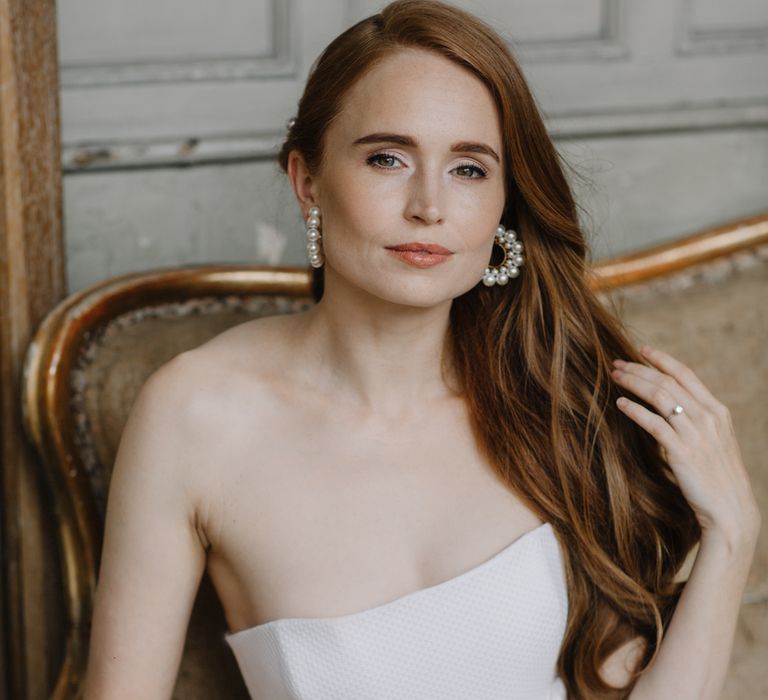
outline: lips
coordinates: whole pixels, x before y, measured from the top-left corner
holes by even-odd
[[[430,244],[418,242],[411,242],[409,243],[393,246],[387,246],[388,249],[406,252],[418,252],[436,255],[451,255],[452,252],[444,247],[436,244]]]
[[[403,262],[411,266],[421,268],[426,268],[441,264],[449,260],[453,252],[439,245],[419,242],[412,242],[395,246],[387,246],[390,254],[396,257]]]

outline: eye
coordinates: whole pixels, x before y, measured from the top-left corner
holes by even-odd
[[[367,164],[384,169],[394,169],[392,163],[399,160],[395,155],[383,152],[381,153],[377,153],[370,156],[365,160]],[[381,164],[383,160],[385,164]]]
[[[462,175],[462,177],[466,177],[466,179],[479,179],[487,177],[487,172],[480,167],[474,164],[468,163],[459,165],[454,169],[457,171],[462,171],[465,173],[472,171],[479,174],[475,175]]]

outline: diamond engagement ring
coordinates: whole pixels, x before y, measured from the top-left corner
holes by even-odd
[[[672,417],[676,415],[682,414],[684,410],[682,406],[679,404],[677,404],[672,411],[672,413],[668,416],[666,418],[667,421]]]

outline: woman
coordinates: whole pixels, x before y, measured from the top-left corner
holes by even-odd
[[[304,215],[318,301],[308,312],[249,321],[166,363],[143,387],[125,428],[112,477],[85,698],[170,697],[195,594],[206,565],[231,627],[227,635],[254,698],[623,698],[717,698],[726,674],[740,598],[753,555],[760,517],[725,408],[685,365],[658,349],[636,350],[589,290],[584,237],[560,163],[518,66],[498,34],[467,13],[441,3],[402,0],[340,34],[316,62],[279,157]],[[699,553],[687,584],[673,580],[687,554],[700,539]]]

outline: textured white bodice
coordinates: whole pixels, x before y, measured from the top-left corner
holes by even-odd
[[[234,654],[253,700],[565,700],[564,684],[556,675],[556,664],[567,620],[568,602],[562,554],[552,526],[546,522],[519,537],[488,560],[455,577],[366,610],[342,616],[321,618],[284,618],[224,635]]]

